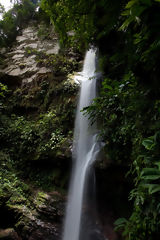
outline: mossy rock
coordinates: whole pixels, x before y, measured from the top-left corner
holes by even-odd
[[[46,202],[49,198],[49,196],[45,193],[41,191],[39,192],[38,192],[35,198],[34,202],[37,208],[39,205],[42,205],[46,203]]]

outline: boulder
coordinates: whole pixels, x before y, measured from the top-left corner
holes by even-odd
[[[27,38],[23,36],[19,36],[16,38],[16,42],[17,41],[20,43],[24,42],[28,39]]]
[[[6,53],[7,51],[7,49],[3,47],[3,48],[0,49],[0,54],[2,54],[2,55]]]
[[[1,228],[0,233],[0,240],[21,240],[21,239],[18,235],[16,231],[12,228],[7,228],[9,229],[7,229],[2,230]]]
[[[16,220],[17,218],[17,223],[15,223],[15,228],[18,233],[20,233],[21,238],[18,237],[17,233],[12,229],[8,229],[0,231],[0,240],[22,240],[20,239],[27,240],[43,240],[47,239],[56,240],[60,239],[60,234],[62,225],[62,221],[64,214],[64,199],[63,195],[62,195],[57,192],[45,193],[46,192],[37,191],[33,197],[32,195],[32,208],[29,202],[24,203],[24,201],[29,201],[24,199],[23,198],[23,202],[18,196],[13,202],[12,196],[8,201],[7,207],[9,212],[12,211],[14,214]]]

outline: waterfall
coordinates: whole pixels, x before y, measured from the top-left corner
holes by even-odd
[[[81,223],[82,213],[82,209],[84,196],[84,192],[86,192],[87,181],[90,168],[93,164],[100,149],[100,144],[97,140],[97,131],[96,124],[91,125],[86,115],[85,117],[81,111],[84,107],[88,107],[96,96],[96,80],[98,76],[98,73],[96,73],[96,50],[90,49],[86,54],[84,62],[83,69],[81,73],[81,77],[77,77],[81,82],[81,87],[79,101],[77,108],[77,112],[76,117],[74,134],[73,153],[73,167],[71,179],[70,184],[68,201],[65,220],[63,240],[80,240]]]

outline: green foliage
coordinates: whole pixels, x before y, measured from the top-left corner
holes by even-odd
[[[5,93],[7,93],[7,86],[1,83],[0,84],[0,98],[4,98],[5,97]]]
[[[3,109],[5,105],[5,99],[8,92],[9,91],[6,85],[5,85],[0,82],[0,114]]]
[[[43,23],[43,25],[40,25],[40,27],[38,31],[38,34],[37,34],[40,39],[42,40],[46,39],[50,39],[50,32],[45,30],[47,29],[45,28],[48,28],[47,24]]]
[[[125,228],[124,227],[127,222],[128,221],[124,218],[120,218],[118,219],[114,222],[115,228],[115,230],[117,230],[121,228]]]
[[[2,125],[1,132],[1,138],[4,142],[1,147],[5,146],[10,147],[9,151],[12,157],[16,162],[20,166],[24,167],[24,161],[26,164],[30,164],[30,161],[52,157],[54,156],[56,150],[59,148],[64,137],[60,129],[57,129],[57,120],[56,116],[53,112],[49,112],[43,115],[42,115],[40,119],[36,122],[32,121],[28,121],[23,117],[17,117],[14,115],[11,116],[11,121],[3,115],[1,121]],[[4,127],[8,124],[7,128]],[[32,154],[32,159],[31,157]]]
[[[85,108],[85,114],[89,113],[89,117],[93,123],[96,118],[99,122],[99,126],[101,131],[101,135],[105,143],[105,151],[112,162],[114,161],[116,164],[127,165],[131,164],[130,175],[134,184],[134,189],[131,191],[129,199],[134,203],[133,211],[129,219],[121,222],[120,220],[115,223],[117,229],[123,229],[123,232],[125,239],[134,240],[155,239],[159,236],[158,227],[159,229],[159,220],[160,214],[159,210],[160,178],[159,162],[160,148],[159,128],[160,124],[159,99],[151,98],[153,90],[147,88],[139,83],[139,79],[131,71],[122,76],[121,80],[106,78],[103,81],[99,97],[94,100],[93,104],[89,107]]]
[[[69,72],[74,70],[77,66],[74,65],[74,61],[70,61],[66,55],[60,55],[56,57],[55,55],[47,55],[41,52],[28,48],[26,50],[26,55],[36,55],[37,62],[43,66],[49,65],[56,74],[51,75],[53,78],[47,76],[38,78],[36,84],[29,88],[25,86],[11,91],[10,92],[5,99],[5,107],[0,114],[0,149],[12,159],[11,165],[19,171],[19,175],[24,179],[28,179],[35,185],[44,189],[51,190],[64,187],[68,179],[68,161],[62,161],[65,157],[70,160],[70,147],[72,136],[72,131],[75,106],[75,98],[79,85],[70,83],[72,80],[67,77]]]
[[[70,147],[72,136],[72,131],[75,106],[74,103],[75,98],[79,85],[70,83],[72,80],[68,79],[68,73],[77,68],[77,65],[74,65],[74,60],[70,61],[66,55],[59,54],[59,56],[51,55],[47,55],[44,53],[28,48],[26,50],[26,55],[36,55],[37,62],[42,66],[46,66],[47,63],[57,74],[41,76],[37,80],[36,84],[33,84],[32,87],[25,86],[8,91],[4,84],[0,85],[2,96],[2,101],[5,103],[0,114],[0,151],[8,155],[8,159],[5,162],[6,166],[11,166],[14,170],[12,171],[18,171],[18,176],[22,177],[22,179],[26,179],[35,186],[47,190],[60,189],[64,188],[68,179],[68,173],[70,154]],[[68,159],[68,161],[63,161],[64,157]]]
[[[137,174],[135,178],[135,184],[136,188],[131,191],[130,196],[130,200],[134,200],[134,210],[131,216],[127,222],[126,226],[124,226],[125,231],[124,232],[126,239],[158,239],[159,235],[159,220],[158,220],[160,216],[159,201],[160,184],[159,180],[160,176],[159,161],[159,140],[156,136],[158,135],[156,133],[154,136],[143,139],[142,143],[145,148],[143,154],[143,155],[137,157],[137,160],[134,161],[134,166],[136,170]],[[142,233],[141,238],[139,238],[141,232]]]
[[[121,3],[123,6],[123,1],[120,3],[116,1],[109,1],[111,0],[106,1],[102,0],[97,2],[92,0],[88,1],[82,0],[78,1],[74,0],[69,0],[61,1],[63,0],[56,1],[52,1],[42,0],[41,5],[42,9],[46,11],[46,12],[50,17],[54,25],[56,30],[59,34],[60,40],[62,44],[70,44],[77,45],[77,41],[80,48],[84,50],[84,46],[86,47],[97,39],[99,39],[107,33],[109,29],[113,27],[114,24],[120,13],[121,7]]]
[[[38,64],[39,67],[41,67],[43,66],[52,68],[52,72],[53,71],[55,75],[65,75],[70,73],[76,70],[77,70],[78,65],[76,61],[75,60],[71,60],[64,54],[51,54],[49,55],[42,51],[38,51],[34,49],[28,47],[26,48],[25,49],[25,55],[27,56],[36,55],[36,60]]]
[[[63,75],[68,74],[72,72],[77,69],[77,65],[75,61],[73,60],[68,59],[65,55],[46,55],[46,53],[44,57],[42,57],[42,55],[37,57],[37,61],[40,67],[41,66],[52,67],[52,69],[55,75]]]
[[[0,3],[0,14],[2,14],[6,11],[5,10],[4,6]]]
[[[11,44],[15,39],[17,35],[19,30],[29,21],[27,20],[33,19],[36,6],[32,1],[28,0],[23,0],[14,4],[13,8],[8,11],[9,12],[4,12],[2,21],[1,19],[0,22],[0,47],[7,46]]]
[[[14,114],[10,115],[6,114],[7,108],[1,113],[0,118],[0,138],[1,144],[0,149],[4,154],[8,154],[9,158],[5,163],[19,170],[19,175],[23,174],[23,179],[28,178],[37,186],[48,189],[52,189],[56,187],[62,188],[66,182],[67,178],[66,177],[67,171],[64,175],[63,170],[63,166],[61,166],[61,162],[56,160],[60,158],[64,155],[63,150],[66,144],[66,139],[68,139],[68,134],[69,129],[67,121],[71,121],[70,115],[72,114],[66,104],[69,104],[70,108],[72,104],[68,103],[63,105],[63,109],[51,110],[45,113],[39,114],[35,120],[28,119],[24,116],[17,116]],[[42,85],[41,91],[46,91],[40,94],[45,96],[47,94],[48,86],[47,82],[43,81],[41,85]],[[14,99],[10,100],[13,104]],[[25,172],[23,172],[24,166],[25,168]],[[69,136],[70,139],[73,136]],[[12,159],[11,163],[9,159]],[[69,118],[68,120],[67,115]]]
[[[8,205],[23,204],[25,203],[27,206],[27,198],[28,198],[30,194],[30,190],[28,185],[23,182],[22,181],[17,175],[16,171],[13,168],[13,162],[10,158],[9,154],[5,154],[4,152],[0,151],[0,169],[1,167],[0,176],[0,206],[6,204]]]
[[[50,191],[64,188],[68,179],[68,161],[63,161],[64,157],[70,159],[70,153],[69,149],[70,145],[69,139],[72,139],[72,134],[68,133],[68,129],[72,126],[67,127],[63,126],[63,130],[60,125],[63,124],[68,126],[67,120],[59,122],[60,116],[53,118],[46,116],[52,114],[50,113],[44,115],[38,120],[34,121],[24,119],[26,118],[17,119],[17,117],[13,117],[13,118],[10,122],[8,118],[3,119],[3,124],[1,124],[0,133],[1,147],[4,153],[8,153],[11,160],[11,163],[8,159],[6,165],[10,164],[13,167],[18,170],[18,174],[24,179],[29,180],[35,186]],[[65,152],[68,151],[69,155]],[[55,124],[53,125],[53,120]]]

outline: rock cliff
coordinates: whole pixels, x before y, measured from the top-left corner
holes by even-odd
[[[6,58],[4,63],[3,64],[3,69],[1,69],[1,73],[3,73],[13,77],[16,77],[21,78],[22,84],[29,83],[36,79],[42,74],[45,74],[53,72],[50,68],[46,67],[41,67],[41,69],[38,65],[38,55],[45,55],[46,57],[52,55],[58,55],[60,48],[57,35],[52,31],[52,28],[48,29],[48,31],[51,31],[49,36],[46,37],[49,39],[44,39],[40,36],[40,29],[45,27],[42,24],[38,26],[34,26],[35,22],[32,22],[26,29],[22,30],[22,35],[18,36],[17,35],[16,42],[12,48],[8,51],[4,49],[1,50],[2,54],[6,52],[5,56]]]
[[[2,85],[7,86],[4,96],[0,98],[0,139],[1,143],[0,150],[0,211],[4,217],[0,222],[0,239],[20,240],[21,239],[26,240],[59,239],[62,225],[62,219],[64,212],[64,195],[68,180],[68,173],[70,166],[71,159],[72,137],[77,92],[80,85],[75,83],[73,78],[74,72],[80,70],[82,55],[73,49],[68,50],[60,48],[57,35],[55,33],[52,26],[47,26],[43,23],[39,23],[33,21],[29,23],[27,28],[23,29],[10,49],[0,49],[0,80]]]

